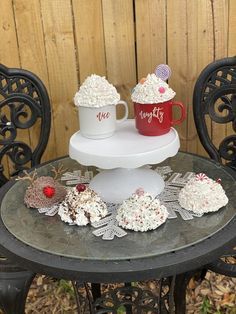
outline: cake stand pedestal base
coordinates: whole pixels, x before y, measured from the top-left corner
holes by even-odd
[[[128,169],[124,168],[118,168],[110,170],[105,170],[96,175],[91,181],[89,187],[99,194],[103,201],[110,203],[118,204],[129,197],[139,188],[143,188],[145,192],[148,192],[154,197],[162,192],[164,188],[164,181],[162,177],[153,170],[145,168]]]

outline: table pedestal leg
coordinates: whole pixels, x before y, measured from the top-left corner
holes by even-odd
[[[134,313],[139,314],[149,313],[156,314],[171,314],[175,313],[173,295],[175,284],[175,278],[170,277],[156,280],[153,280],[154,286],[151,291],[145,288],[144,289],[145,283],[137,283],[134,285],[131,283],[126,283],[121,286],[121,284],[118,285],[112,284],[114,288],[107,290],[107,284],[105,288],[105,292],[101,295],[102,288],[103,284],[91,283],[93,284],[82,283],[86,291],[87,298],[87,302],[85,301],[84,296],[81,296],[78,288],[83,287],[78,282],[74,282],[73,285],[77,294],[78,314],[83,307],[86,308],[89,306],[89,312],[92,314],[117,313],[123,310],[126,314],[130,314]],[[83,306],[81,306],[81,301],[82,299]]]
[[[178,314],[182,314],[186,313],[186,291],[188,284],[190,280],[198,271],[196,270],[194,271],[192,271],[177,275],[176,274],[175,280],[174,295],[175,309],[175,313]]]
[[[35,274],[29,271],[23,270],[15,266],[10,269],[10,264],[6,265],[0,265],[0,306],[4,311],[4,313],[9,314],[23,314],[25,309],[25,304],[29,288],[35,275]],[[5,266],[9,269],[7,271],[4,266]]]
[[[97,283],[91,283],[91,290],[94,301],[95,300],[101,297],[101,284]]]
[[[77,313],[80,314],[81,312],[81,305],[80,296],[78,291],[79,283],[74,281],[72,281],[72,285],[74,290],[75,296],[77,307]]]
[[[91,189],[98,193],[105,202],[118,204],[132,195],[137,189],[141,187],[147,192],[148,192],[154,197],[162,192],[164,188],[165,184],[163,178],[155,171],[151,169],[143,168],[131,169],[119,168],[108,170],[103,170],[92,179],[89,185]]]
[[[119,310],[124,309],[126,314],[130,314],[134,313],[139,314],[149,313],[156,314],[170,314],[174,313],[173,310],[173,305],[171,301],[173,297],[173,282],[172,278],[167,278],[158,280],[157,290],[152,292],[151,290],[143,289],[139,287],[135,286],[130,283],[125,283],[124,286],[113,289],[108,290],[107,292],[103,293],[101,297],[95,300],[94,300],[92,313],[95,314],[113,313],[117,313]]]
[[[93,308],[93,300],[95,300],[101,297],[101,284],[97,283],[91,283],[91,289],[88,284],[84,282],[85,283],[73,282],[72,280],[72,284],[74,289],[76,300],[77,306],[77,310],[78,314],[79,314],[82,312],[82,308],[85,307],[87,302],[83,302],[86,300],[82,300],[85,298],[80,295],[79,288],[81,288],[83,286],[86,292],[87,299],[90,313],[92,314],[94,313]]]
[[[125,305],[126,310],[126,314],[132,314],[132,305],[130,304],[126,304],[128,305]],[[131,283],[125,283],[125,287],[132,287]],[[132,295],[129,295],[130,298],[132,298]]]

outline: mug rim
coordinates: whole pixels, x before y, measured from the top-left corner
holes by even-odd
[[[105,105],[96,107],[94,106],[88,106],[74,105],[78,108],[84,108],[95,109],[99,109],[110,106],[114,106],[118,105],[121,101],[124,102],[128,103],[127,102],[127,101],[121,99],[115,103]]]
[[[162,105],[168,103],[172,103],[175,101],[172,99],[164,102],[154,103],[143,103],[133,102],[135,106],[136,105],[147,106],[151,106],[154,105],[152,106]]]

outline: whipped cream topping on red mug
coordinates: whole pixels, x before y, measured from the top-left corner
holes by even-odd
[[[173,99],[176,94],[169,86],[166,82],[162,80],[154,74],[148,74],[146,78],[142,79],[141,80],[136,86],[131,96],[132,101],[137,103],[144,104],[151,104],[162,103],[170,100]]]

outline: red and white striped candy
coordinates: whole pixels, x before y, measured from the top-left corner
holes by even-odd
[[[196,180],[203,181],[203,180],[207,180],[208,178],[204,173],[200,173],[196,175]]]

